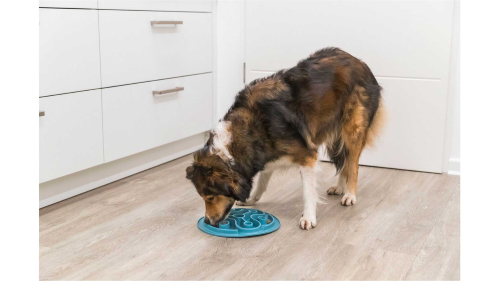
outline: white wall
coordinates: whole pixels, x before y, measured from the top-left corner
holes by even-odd
[[[448,117],[450,119],[448,123],[450,134],[448,146],[449,146],[447,155],[445,154],[446,160],[445,166],[448,168],[444,170],[451,174],[460,175],[460,1],[455,1],[454,14],[454,22],[451,55],[450,75],[449,96],[449,101],[448,106],[450,107]]]
[[[217,83],[217,119],[222,118],[234,101],[235,96],[244,86],[243,79],[244,47],[245,1],[239,1],[217,0]]]

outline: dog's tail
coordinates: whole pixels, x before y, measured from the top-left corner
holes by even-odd
[[[369,127],[367,132],[365,146],[373,148],[375,146],[375,142],[376,140],[380,135],[384,127],[386,119],[386,110],[383,104],[382,97],[380,97],[379,105],[377,110]]]

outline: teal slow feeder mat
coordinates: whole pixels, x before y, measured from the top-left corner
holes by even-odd
[[[218,228],[205,223],[204,221],[204,217],[200,218],[197,225],[200,230],[211,235],[222,237],[246,237],[262,235],[276,231],[280,226],[280,222],[275,216],[256,209],[236,208],[231,210],[228,218],[220,223]]]

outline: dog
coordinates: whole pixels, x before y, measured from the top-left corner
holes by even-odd
[[[332,163],[340,174],[337,185],[326,190],[329,195],[342,195],[341,204],[347,206],[357,204],[356,196],[359,158],[364,148],[372,143],[382,122],[382,105],[381,88],[368,66],[363,62],[338,48],[326,48],[316,52],[290,69],[282,70],[265,78],[254,80],[238,93],[232,106],[211,132],[206,145],[194,154],[194,161],[186,170],[186,176],[194,185],[205,202],[205,223],[215,226],[227,217],[233,205],[237,200],[239,205],[252,205],[260,199],[274,170],[299,167],[303,189],[304,210],[299,222],[300,229],[308,230],[316,226],[316,205],[319,199],[316,187],[316,176],[314,170],[318,156],[318,150],[323,144]],[[257,184],[253,187],[253,178],[260,173]]]

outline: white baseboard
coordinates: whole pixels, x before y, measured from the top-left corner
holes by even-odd
[[[448,174],[453,175],[460,175],[460,158],[450,158],[449,161],[448,170]]]
[[[205,134],[201,133],[172,143],[107,163],[56,179],[39,184],[39,209],[55,203],[102,186],[115,181],[162,164],[193,152],[203,147],[205,140]]]

